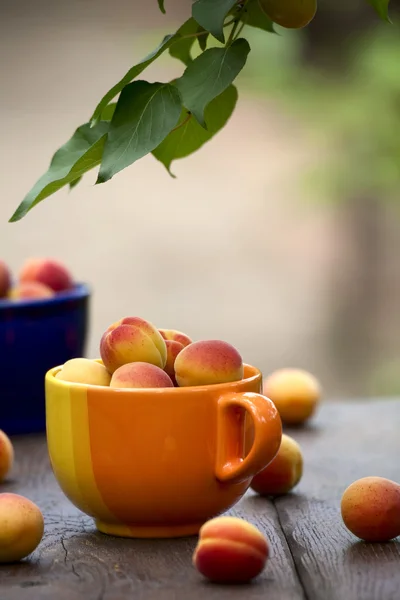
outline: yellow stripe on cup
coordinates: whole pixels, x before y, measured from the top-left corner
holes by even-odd
[[[57,369],[53,369],[46,376],[45,384],[46,388],[46,406],[47,442],[50,461],[56,478],[61,488],[70,501],[82,511],[91,516],[100,516],[109,522],[119,523],[108,509],[103,500],[96,484],[93,472],[91,456],[87,398],[87,390],[85,386],[71,385],[53,378]]]
[[[66,385],[61,383],[57,384],[52,382],[52,373],[46,377],[46,405],[47,439],[48,448],[51,464],[56,478],[62,490],[72,503],[86,513],[87,507],[78,483],[76,471],[73,444],[71,413],[70,388]]]

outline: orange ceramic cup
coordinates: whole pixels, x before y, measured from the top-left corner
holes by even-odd
[[[54,377],[61,367],[50,370],[46,376],[46,411],[48,448],[53,471],[63,491],[73,504],[95,520],[97,528],[103,533],[128,537],[175,537],[196,534],[205,521],[226,511],[240,499],[249,487],[252,477],[273,459],[280,446],[282,430],[280,417],[273,403],[259,393],[262,388],[262,377],[259,369],[245,364],[243,381],[197,387],[157,389],[118,389],[65,382]]]

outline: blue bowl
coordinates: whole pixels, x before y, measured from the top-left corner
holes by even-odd
[[[50,298],[18,301],[0,300],[0,428],[9,435],[32,433],[45,431],[45,395],[44,380],[46,372],[56,365],[62,364],[71,358],[84,357],[88,327],[90,291],[86,285],[79,283],[73,288]]]

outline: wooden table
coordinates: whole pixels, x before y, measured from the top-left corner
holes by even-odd
[[[273,501],[256,496],[250,491],[231,512],[252,522],[266,534],[271,546],[271,557],[261,576],[248,586],[217,586],[207,582],[192,568],[191,557],[196,541],[194,537],[174,540],[129,540],[109,537],[96,532],[90,519],[84,516],[64,498],[50,470],[44,436],[15,438],[16,462],[12,481],[2,485],[1,490],[24,494],[38,504],[44,512],[46,526],[43,541],[29,559],[19,564],[0,566],[0,600],[7,600],[179,600],[213,600],[237,598],[275,600],[400,600],[400,541],[383,544],[366,544],[358,541],[345,528],[340,517],[340,498],[345,488],[356,479],[368,475],[379,475],[400,481],[400,400],[325,404],[314,422],[305,429],[287,431],[302,444],[305,460],[304,477],[294,493]]]

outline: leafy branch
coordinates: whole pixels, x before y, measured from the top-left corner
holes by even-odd
[[[249,41],[240,35],[245,27],[259,28],[268,34],[275,33],[273,15],[278,2],[280,8],[288,1],[287,9],[297,1],[294,13],[299,19],[298,28],[315,14],[315,0],[305,3],[298,0],[196,0],[192,4],[192,14],[175,33],[166,35],[158,47],[134,66],[101,98],[88,121],[77,128],[70,139],[55,153],[45,174],[36,182],[11,217],[10,222],[19,221],[36,205],[65,186],[74,189],[81,181],[84,174],[99,166],[96,185],[108,181],[119,172],[150,153],[163,164],[172,177],[171,164],[175,161],[196,152],[227,124],[236,106],[238,93],[233,83],[245,65],[250,51]],[[173,81],[152,83],[138,78],[143,71],[167,51],[171,58],[179,60],[185,66],[182,75]],[[383,20],[390,21],[388,13],[389,0],[367,0]],[[211,35],[221,46],[207,47]],[[165,13],[165,0],[157,0],[160,11]],[[193,59],[193,47],[196,42],[200,53]],[[293,28],[293,13],[287,27]],[[225,34],[231,26],[227,40]],[[281,19],[279,25],[286,27]]]

